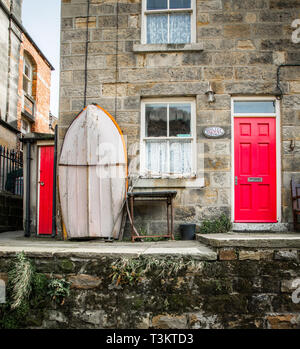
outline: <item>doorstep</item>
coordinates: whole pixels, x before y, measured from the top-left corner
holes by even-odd
[[[229,232],[222,234],[196,234],[196,238],[199,242],[204,244],[215,248],[222,247],[233,247],[256,248],[300,248],[300,233],[257,233],[243,233]]]
[[[277,232],[288,232],[289,227],[289,223],[233,223],[232,227],[232,231],[235,232],[255,232],[259,233],[260,232],[270,232],[268,233]]]

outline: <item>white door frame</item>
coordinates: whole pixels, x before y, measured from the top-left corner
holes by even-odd
[[[37,230],[37,235],[40,235],[39,230],[39,219],[40,209],[39,211],[40,205],[40,175],[41,157],[41,146],[37,146],[38,161],[37,172],[38,170],[37,177],[37,227],[36,232]]]
[[[53,147],[54,145],[53,143],[45,142],[42,141],[37,144],[37,160],[38,158],[37,165],[37,190],[36,194],[37,200],[36,215],[37,219],[36,224],[37,224],[36,229],[37,235],[41,235],[39,231],[39,219],[40,209],[39,211],[40,205],[40,176],[41,156],[41,148],[44,147]]]
[[[276,185],[277,208],[276,206],[277,214],[277,223],[281,223],[281,181],[281,149],[280,116],[280,101],[275,97],[265,96],[267,97],[259,96],[248,96],[246,97],[242,96],[237,97],[232,97],[231,100],[231,155],[232,162],[231,167],[231,194],[232,210],[231,219],[233,223],[235,220],[235,169],[234,146],[234,117],[276,117],[276,180],[277,186]],[[265,114],[261,113],[257,114],[253,114],[249,113],[245,114],[234,114],[234,101],[260,101],[264,100],[269,101],[271,100],[275,101],[275,114]],[[271,224],[270,222],[265,224]]]

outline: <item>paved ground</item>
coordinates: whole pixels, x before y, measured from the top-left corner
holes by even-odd
[[[118,255],[122,256],[157,255],[190,255],[197,259],[206,260],[216,260],[217,257],[216,252],[197,241],[171,241],[149,242],[118,242],[116,241],[111,243],[102,241],[61,241],[53,239],[50,237],[37,237],[25,238],[23,232],[8,232],[0,234],[0,254],[13,253],[23,251],[32,255],[42,255],[46,256],[57,255],[80,255],[88,257],[95,255]]]

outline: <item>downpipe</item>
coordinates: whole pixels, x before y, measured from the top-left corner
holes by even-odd
[[[31,176],[31,142],[29,141],[25,143],[27,143],[27,152],[26,171],[26,204],[25,202],[26,210],[25,227],[25,231],[24,236],[26,237],[30,237],[31,233],[30,232],[31,219],[30,212],[30,206],[31,200],[30,202],[31,188],[31,184],[30,180]]]

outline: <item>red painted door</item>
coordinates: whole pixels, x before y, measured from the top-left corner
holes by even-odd
[[[39,195],[38,234],[41,235],[50,235],[52,232],[52,218],[53,196],[53,178],[54,156],[54,146],[40,146],[39,177],[39,181],[38,185],[39,189]]]
[[[234,119],[235,137],[234,143],[235,169],[235,222],[277,222],[276,216],[276,132],[276,118],[245,118],[243,117]]]

